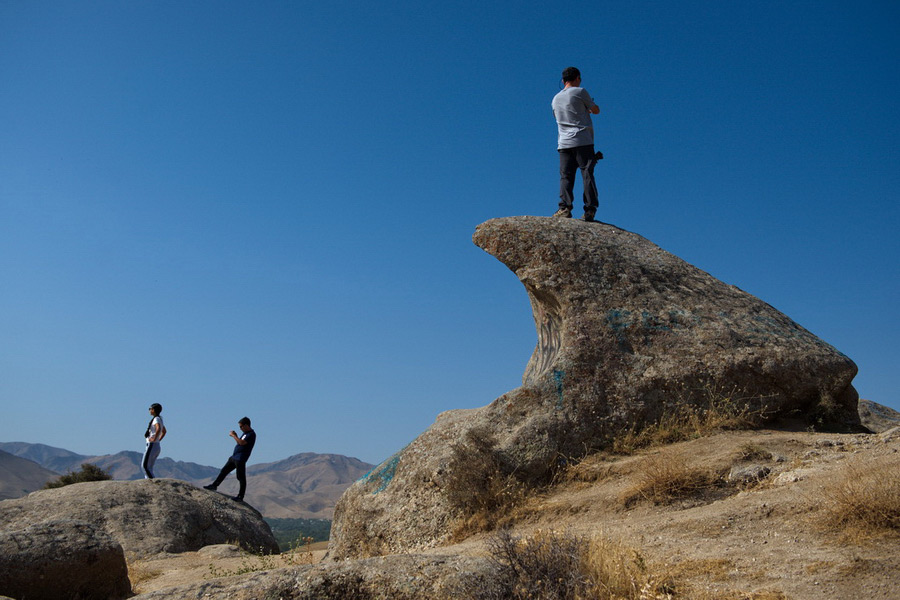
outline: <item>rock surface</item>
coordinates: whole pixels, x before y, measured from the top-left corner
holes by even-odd
[[[460,444],[480,443],[492,448],[494,464],[524,480],[541,481],[563,457],[580,457],[626,427],[655,420],[661,413],[686,404],[702,406],[713,400],[743,404],[772,418],[804,417],[812,424],[846,430],[859,430],[858,395],[850,383],[858,370],[850,359],[761,300],[719,280],[663,250],[642,237],[610,225],[540,217],[512,217],[488,221],[476,229],[473,242],[505,263],[523,282],[532,305],[538,341],[523,377],[523,385],[482,408],[445,412],[421,436],[351,487],[342,497],[336,509],[330,551],[337,559],[408,551],[446,543],[462,513],[448,498],[449,486],[457,485],[449,468]]]
[[[81,521],[63,519],[38,523],[15,531],[5,530],[0,533],[0,593],[16,598],[32,600],[96,599],[101,600],[113,600],[130,596],[131,589],[125,557],[121,545],[105,532],[94,525]]]
[[[867,400],[860,399],[858,409],[861,422],[863,426],[876,433],[881,433],[893,428],[900,426],[900,413],[886,406]]]
[[[255,600],[261,598],[290,598],[294,600],[420,600],[440,598],[460,598],[459,590],[471,589],[474,581],[488,577],[492,572],[488,559],[462,556],[397,555],[281,569],[187,585],[134,596],[132,600],[151,600],[175,598],[205,600]]]
[[[25,497],[0,502],[0,530],[7,532],[20,530],[32,525],[65,518],[90,523],[116,540],[128,554],[140,557],[164,552],[175,553],[196,550],[211,544],[238,543],[252,552],[278,553],[278,545],[269,527],[258,512],[246,504],[234,502],[228,497],[175,480],[154,479],[128,482],[110,481],[79,483],[55,489],[37,491]]]

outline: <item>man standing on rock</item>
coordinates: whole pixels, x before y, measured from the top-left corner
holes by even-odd
[[[580,71],[574,67],[568,67],[562,73],[563,89],[552,99],[552,109],[558,125],[558,149],[560,160],[560,197],[559,208],[554,217],[571,218],[573,208],[573,192],[577,168],[581,170],[583,185],[584,221],[593,222],[598,205],[598,194],[593,174],[596,163],[603,156],[599,152],[595,154],[591,114],[599,114],[599,109],[588,92],[581,85]]]
[[[236,444],[232,455],[223,467],[213,483],[204,487],[204,489],[215,491],[230,472],[236,469],[236,476],[240,485],[239,494],[231,499],[239,502],[243,501],[246,489],[246,465],[256,441],[255,431],[251,427],[251,421],[247,416],[239,420],[239,427],[243,434],[238,436],[234,430],[230,431],[229,435],[235,440]]]

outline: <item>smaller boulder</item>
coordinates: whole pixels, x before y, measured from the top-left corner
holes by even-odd
[[[755,464],[744,466],[736,466],[731,469],[727,478],[727,482],[738,484],[751,484],[760,482],[770,475],[771,469],[766,466]]]
[[[237,543],[250,552],[270,554],[279,552],[277,541],[260,513],[245,503],[234,501],[222,494],[205,490],[184,482],[167,479],[86,482],[32,493],[25,497],[0,502],[0,528],[7,531],[21,529],[33,524],[67,518],[87,522],[104,531],[119,543],[129,556],[144,557],[162,553],[179,553],[198,550],[202,547],[215,544]]]
[[[61,519],[39,523],[20,530],[0,532],[0,593],[16,598],[31,600],[63,600],[67,599],[90,600],[114,600],[131,596],[131,589],[123,547],[107,533],[95,525],[81,521]]]

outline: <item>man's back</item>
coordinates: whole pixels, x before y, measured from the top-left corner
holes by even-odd
[[[571,148],[593,144],[593,128],[590,113],[591,108],[596,105],[586,90],[580,87],[568,86],[555,95],[551,103],[552,109],[558,125],[558,148]]]

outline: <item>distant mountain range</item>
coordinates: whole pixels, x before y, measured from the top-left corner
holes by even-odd
[[[59,474],[45,468],[34,462],[0,450],[0,500],[21,497],[37,489],[41,489],[46,482],[59,476]]]
[[[247,468],[248,477],[247,502],[267,517],[280,518],[332,518],[334,506],[345,489],[374,466],[357,459],[335,454],[302,453],[271,463],[252,464]],[[143,478],[140,453],[131,451],[99,456],[88,456],[45,445],[20,442],[0,442],[0,499],[20,497],[43,487],[46,482],[64,473],[79,470],[83,463],[92,463],[107,471],[115,480],[133,480]],[[164,458],[157,460],[154,472],[158,477],[178,479],[200,486],[208,484],[219,473],[219,468]],[[218,490],[232,496],[237,492],[237,483],[232,473]]]

